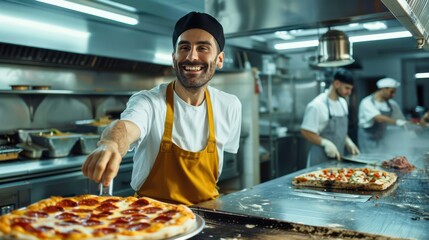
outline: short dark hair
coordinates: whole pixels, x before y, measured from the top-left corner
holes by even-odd
[[[335,72],[333,79],[334,80],[339,80],[341,82],[348,84],[353,85],[353,76],[351,72],[343,68],[338,68]]]

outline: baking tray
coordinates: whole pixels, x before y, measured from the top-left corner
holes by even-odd
[[[324,227],[313,226],[276,220],[269,218],[265,218],[257,216],[243,215],[216,210],[200,208],[191,206],[191,209],[197,214],[203,217],[205,221],[205,227],[200,233],[191,238],[192,240],[223,239],[241,239],[264,240],[295,239],[341,239],[346,240],[365,239],[369,240],[374,239],[385,239],[383,240],[400,239],[387,236],[360,232],[356,231],[338,228]]]
[[[189,239],[194,236],[201,232],[204,229],[205,225],[205,221],[202,217],[197,214],[195,214],[196,218],[196,224],[190,230],[185,233],[169,238],[167,239],[170,240],[182,240]]]
[[[360,153],[362,154],[354,155],[348,155],[342,156],[342,159],[349,161],[367,164],[371,165],[380,166],[384,160],[385,161],[392,159],[397,155],[388,154],[368,153]]]

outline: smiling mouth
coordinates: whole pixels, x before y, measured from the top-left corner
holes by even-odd
[[[197,72],[202,70],[205,68],[202,66],[185,66],[182,68],[186,71],[191,72]]]

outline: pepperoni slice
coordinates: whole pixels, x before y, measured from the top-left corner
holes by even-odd
[[[174,210],[169,210],[162,213],[162,215],[169,216],[167,217],[172,217],[173,216],[179,212],[180,211],[176,210],[172,209]]]
[[[132,208],[128,209],[121,211],[122,214],[135,214],[140,212],[140,209],[135,208]]]
[[[143,219],[149,219],[149,217],[143,214],[133,214],[130,218],[129,216],[130,221],[137,221]]]
[[[24,214],[29,217],[42,218],[46,218],[50,215],[48,213],[39,211],[28,211]]]
[[[159,216],[153,219],[152,221],[155,222],[164,223],[169,221],[173,218],[164,215],[160,215],[162,216]]]
[[[114,233],[118,232],[119,231],[115,228],[100,228],[95,230],[94,230],[93,234],[97,236],[101,236]]]
[[[62,213],[56,216],[55,218],[58,219],[74,219],[79,218],[79,216],[75,214],[67,212],[63,212],[65,213]]]
[[[116,221],[110,224],[109,227],[118,228],[126,228],[129,224],[129,220],[126,218],[120,218],[116,219]]]
[[[127,227],[128,230],[133,231],[137,231],[145,229],[149,227],[151,225],[148,223],[134,223],[136,224],[132,224]]]
[[[114,210],[118,208],[118,207],[113,204],[110,202],[106,203],[104,203],[97,207],[96,210],[101,211],[105,211]]]
[[[55,206],[48,206],[42,209],[45,212],[50,213],[63,212],[64,210],[64,208],[63,207]]]
[[[74,201],[69,199],[63,199],[63,200],[57,203],[56,206],[63,207],[75,207],[79,205]]]
[[[71,220],[67,220],[60,222],[55,223],[56,225],[61,226],[66,226],[77,225],[81,223],[75,220],[69,219]]]
[[[113,214],[114,213],[107,211],[103,211],[105,212],[102,212],[98,214],[91,214],[91,218],[105,218]]]
[[[34,232],[35,230],[31,224],[27,222],[15,222],[17,223],[12,223],[12,227],[20,227],[26,231],[27,232]]]
[[[119,199],[111,198],[106,200],[105,200],[100,204],[110,203],[114,203],[120,201]]]
[[[157,212],[162,211],[162,209],[158,207],[148,207],[141,210],[143,213],[149,214],[152,214]]]
[[[99,201],[95,199],[84,199],[80,201],[79,200],[78,205],[87,206],[94,206],[99,204]]]
[[[130,205],[132,207],[137,207],[135,208],[142,207],[149,205],[149,201],[145,199],[139,199],[137,200]]]
[[[71,212],[82,213],[91,213],[94,211],[91,209],[82,209],[79,208],[75,209],[71,209]]]
[[[84,221],[83,220],[82,225],[87,226],[95,226],[103,224],[103,222],[96,219],[89,219]]]

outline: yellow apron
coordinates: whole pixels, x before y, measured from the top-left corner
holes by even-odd
[[[207,146],[201,152],[193,152],[182,149],[172,142],[172,137],[174,114],[174,106],[173,81],[168,85],[166,96],[167,108],[164,132],[157,157],[150,173],[145,182],[136,194],[139,196],[145,196],[157,199],[161,201],[190,205],[216,198],[219,194],[216,186],[216,182],[218,175],[218,158],[214,126],[214,121],[211,101],[207,89],[205,92],[205,99],[207,107],[209,130],[209,137]],[[198,123],[188,123],[191,124],[200,124]]]

